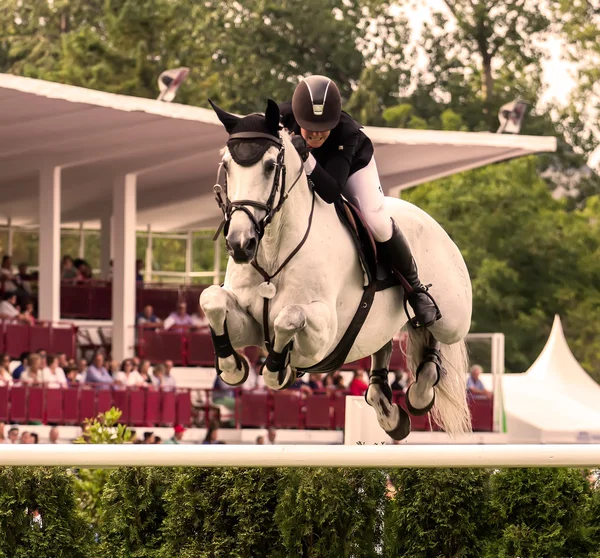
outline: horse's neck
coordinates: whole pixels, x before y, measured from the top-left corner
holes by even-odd
[[[258,256],[258,263],[269,273],[274,273],[284,261],[301,242],[306,233],[308,226],[308,221],[312,205],[312,192],[308,186],[306,178],[303,174],[294,186],[281,208],[265,231],[259,247]],[[289,190],[297,176],[298,171],[287,172],[286,191]]]

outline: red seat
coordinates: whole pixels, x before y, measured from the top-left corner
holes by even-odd
[[[147,394],[147,390],[143,389],[131,389],[129,392],[129,415],[128,424],[136,426],[144,426],[146,423],[146,408],[145,402]]]
[[[0,386],[0,422],[7,422],[9,419],[9,406],[10,388],[7,386]]]
[[[76,352],[76,328],[73,326],[63,327],[65,326],[52,326],[52,332],[51,351],[54,353],[65,353],[68,359],[75,358]]]
[[[176,423],[185,426],[189,426],[191,423],[191,397],[190,392],[186,390],[187,391],[180,391],[176,393]]]
[[[92,419],[96,417],[96,402],[95,389],[92,388],[90,389],[85,388],[81,390],[79,397],[79,423],[82,424],[84,423],[86,419]]]
[[[166,331],[158,331],[151,329],[141,328],[140,337],[140,350],[143,358],[147,359],[154,363],[162,362],[166,360],[172,360],[175,365],[181,365],[185,364],[184,346],[185,334],[180,332]]]
[[[162,426],[167,426],[171,427],[175,425],[176,413],[176,395],[174,391],[163,391],[160,395],[160,417],[159,424]]]
[[[493,432],[493,399],[476,398],[468,397],[469,401],[472,419],[472,426],[474,431],[487,432]]]
[[[112,394],[110,390],[106,389],[96,389],[96,413],[99,414],[105,413],[106,411],[110,410],[113,405],[112,398]]]
[[[67,283],[61,284],[60,303],[61,317],[66,318],[91,318],[91,286],[86,284],[80,285],[75,285]]]
[[[44,400],[45,392],[44,387],[30,386],[28,396],[28,420],[31,422],[44,422]]]
[[[146,392],[145,403],[145,426],[157,426],[160,422],[160,415],[161,393],[160,391],[150,390]]]
[[[214,367],[215,359],[214,349],[210,333],[206,332],[189,332],[188,337],[188,364],[197,366]]]
[[[30,334],[31,328],[27,325],[21,324],[5,323],[5,352],[9,354],[12,358],[17,358],[24,352],[30,352]],[[41,347],[35,347],[36,350]]]
[[[27,386],[22,385],[18,386],[13,386],[10,391],[10,423],[23,423],[27,422]]]
[[[30,337],[29,350],[33,352],[43,349],[49,352],[54,352],[51,345],[51,339],[52,329],[50,324],[41,323],[31,326],[30,331]]]
[[[332,404],[334,411],[334,428],[343,430],[345,426],[345,418],[346,398],[346,394],[343,392],[339,392],[334,394]]]
[[[273,421],[275,428],[302,428],[302,411],[303,401],[299,391],[295,390],[287,393],[278,393],[274,394],[273,408],[274,410]]]
[[[305,418],[306,424],[306,428],[321,429],[330,429],[332,422],[332,413],[331,398],[326,394],[316,393],[306,399],[306,414]]]
[[[236,404],[238,425],[242,427],[253,427],[264,428],[268,426],[269,420],[269,414],[268,393],[261,393],[243,392],[236,398]]]
[[[129,424],[130,416],[130,398],[129,400],[130,393],[128,389],[115,389],[112,394],[112,405],[121,411],[121,415],[119,419],[119,424]]]
[[[74,425],[79,424],[79,387],[69,387],[63,391],[63,424]]]
[[[63,423],[63,402],[64,392],[69,390],[57,389],[46,389],[46,423],[61,424]]]

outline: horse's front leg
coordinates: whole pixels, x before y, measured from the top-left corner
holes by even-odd
[[[200,304],[209,322],[216,356],[215,366],[222,380],[232,386],[238,386],[245,382],[248,376],[249,368],[246,359],[237,353],[234,348],[242,348],[252,345],[260,346],[262,343],[259,324],[241,308],[235,295],[219,286],[214,285],[204,290],[200,297]]]
[[[274,320],[274,342],[262,372],[265,383],[270,388],[279,390],[288,387],[296,381],[296,374],[288,362],[288,355],[291,348],[301,356],[319,361],[326,356],[332,331],[331,314],[326,304],[322,302],[314,302],[306,305],[297,304],[285,306]]]

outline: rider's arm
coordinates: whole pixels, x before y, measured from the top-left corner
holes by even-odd
[[[347,157],[340,154],[333,157],[325,163],[324,167],[319,164],[311,153],[304,164],[305,172],[314,185],[314,188],[318,195],[327,203],[334,203],[341,195],[342,189],[348,178],[350,170],[350,162]]]

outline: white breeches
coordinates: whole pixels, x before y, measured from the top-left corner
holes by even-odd
[[[391,217],[385,206],[385,198],[382,189],[374,156],[372,157],[368,165],[350,176],[347,181],[342,193],[351,203],[360,209],[377,242],[385,242],[391,238],[393,230]]]

